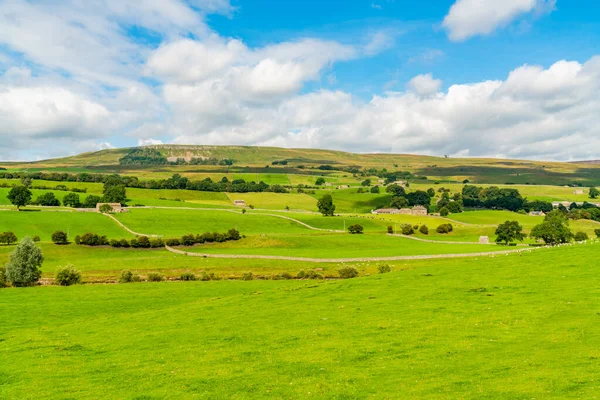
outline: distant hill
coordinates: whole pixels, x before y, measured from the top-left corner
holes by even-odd
[[[142,176],[165,177],[177,173],[197,177],[211,173],[226,171],[235,173],[304,174],[312,173],[327,174],[331,172],[318,170],[320,166],[332,166],[335,170],[368,169],[395,171],[409,171],[416,175],[424,176],[442,182],[462,182],[467,179],[471,182],[501,184],[600,185],[600,161],[589,161],[576,163],[476,158],[451,158],[405,154],[373,153],[364,154],[320,149],[297,149],[270,147],[242,146],[175,145],[155,145],[151,146],[104,150],[67,157],[31,162],[0,162],[0,166],[12,170],[117,173]],[[163,165],[131,164],[132,154],[151,155]],[[184,165],[171,165],[179,159]],[[231,165],[225,165],[225,160],[230,160]],[[122,158],[130,163],[120,162]]]

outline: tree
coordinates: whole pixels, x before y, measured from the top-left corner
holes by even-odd
[[[428,194],[430,198],[434,197],[436,192],[435,193],[435,189],[431,188],[430,187],[427,191],[427,195]],[[446,193],[445,191],[444,193]]]
[[[597,237],[600,238],[600,229],[595,229],[595,231],[594,231]]]
[[[393,197],[391,201],[390,206],[394,208],[400,209],[408,207],[409,204],[407,199],[405,197],[401,197],[395,196],[397,197]]]
[[[318,177],[315,183],[315,185],[319,186],[325,184],[325,179],[323,177],[319,177],[319,179]]]
[[[428,235],[429,234],[429,230],[427,226],[425,225],[421,225],[419,229],[419,232],[425,235]]]
[[[394,196],[402,196],[402,197],[406,196],[406,193],[405,188],[397,184],[392,184],[386,188],[386,192],[391,194]]]
[[[336,208],[337,207],[333,204],[333,200],[331,195],[330,194],[326,194],[318,201],[317,206],[319,210],[323,215],[324,216],[333,216]]]
[[[123,203],[126,199],[126,191],[124,185],[117,185],[113,186],[106,187],[104,191],[103,201],[109,203]]]
[[[37,205],[52,207],[56,207],[60,206],[60,201],[55,197],[54,193],[50,192],[48,192],[39,196],[36,200]]]
[[[371,186],[371,179],[366,179],[360,184],[363,186]]]
[[[52,235],[51,237],[52,241],[56,244],[62,245],[63,244],[68,244],[68,239],[67,234],[63,231],[55,231]]]
[[[362,226],[358,224],[355,224],[348,227],[348,230],[350,234],[362,234],[364,230],[363,226]]]
[[[463,209],[461,203],[457,201],[452,201],[454,202],[449,202],[447,206],[446,206],[449,212],[454,214],[457,213],[462,213],[463,211]]]
[[[82,205],[83,208],[96,208],[97,204],[101,202],[101,198],[98,196],[94,195],[90,195],[85,198],[85,199]]]
[[[30,237],[25,237],[17,246],[13,253],[11,254],[9,263],[7,264],[6,275],[7,280],[11,282],[13,286],[18,287],[30,286],[39,281],[41,274],[41,268],[44,258],[40,249],[36,247],[33,241]]]
[[[574,236],[574,240],[577,242],[581,242],[586,241],[589,239],[588,235],[584,232],[577,232]]]
[[[410,235],[414,234],[414,227],[410,224],[405,224],[403,225],[402,226],[402,235]]]
[[[68,265],[58,269],[55,277],[56,283],[62,286],[69,286],[81,283],[82,279],[81,271],[80,273],[73,265]]]
[[[380,193],[380,187],[378,186],[373,186],[370,190],[371,193],[376,193],[374,194]]]
[[[507,221],[498,226],[495,232],[496,236],[496,243],[504,242],[506,245],[517,240],[522,242],[526,237],[526,235],[522,233],[523,227],[516,221]]]
[[[2,232],[4,233],[0,233],[0,243],[3,243],[7,245],[17,242],[18,239],[16,235],[12,232]]]
[[[428,208],[431,202],[431,199],[428,193],[424,191],[419,190],[410,193],[406,196],[408,201],[411,206],[415,206],[420,205]]]
[[[27,187],[23,186],[16,186],[11,189],[7,197],[10,202],[17,207],[17,211],[21,209],[19,208],[25,206],[30,203],[32,197],[32,193]]]
[[[63,197],[63,205],[66,207],[79,208],[81,205],[80,198],[78,194],[74,193],[69,193]]]
[[[99,209],[100,213],[106,214],[108,213],[112,213],[113,211],[113,207],[109,204],[102,204]]]
[[[448,208],[444,207],[442,207],[439,211],[440,216],[444,217],[448,216],[449,212]]]
[[[589,190],[589,197],[593,199],[596,199],[599,195],[600,197],[600,190],[594,187],[591,187]]]
[[[549,245],[555,245],[570,242],[573,237],[573,234],[569,228],[567,217],[559,210],[555,210],[546,215],[543,223],[538,225],[533,228],[530,236],[536,239],[542,240]]]

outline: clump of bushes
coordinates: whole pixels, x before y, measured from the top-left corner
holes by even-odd
[[[106,236],[101,236],[97,234],[91,233],[86,233],[80,236],[78,234],[75,238],[75,242],[77,245],[98,246],[106,246],[110,244]]]
[[[305,275],[305,279],[324,279],[324,276],[321,274],[313,270],[309,270]]]
[[[425,235],[428,235],[429,234],[429,230],[427,226],[425,225],[421,225],[420,229],[419,227],[419,232]]]
[[[254,279],[254,276],[252,272],[246,272],[242,274],[241,279],[241,280],[246,281],[250,281]]]
[[[196,275],[190,272],[185,272],[180,275],[180,280],[185,281],[195,281],[196,279]]]
[[[339,276],[343,279],[349,279],[354,278],[359,275],[359,272],[356,268],[352,267],[343,267],[338,270]]]
[[[394,232],[393,225],[392,227],[391,225],[387,227],[387,230],[388,234],[394,234]]]
[[[69,286],[82,283],[82,277],[81,272],[75,269],[73,265],[67,265],[67,266],[59,268],[56,273],[55,279],[57,284],[61,286]]]
[[[584,232],[577,232],[574,236],[574,240],[577,242],[581,242],[589,240],[589,239],[588,235]]]
[[[363,226],[359,224],[355,224],[348,227],[348,230],[350,234],[362,234],[364,230]]]
[[[121,274],[119,279],[119,283],[124,283],[141,282],[141,277],[138,275],[133,273],[129,270],[123,270]]]
[[[210,243],[215,242],[220,243],[230,241],[236,241],[241,239],[241,236],[238,230],[234,229],[230,229],[228,232],[224,233],[212,232],[208,232],[201,234],[193,235],[195,234],[188,234],[181,237],[180,239],[178,238],[167,239],[166,244],[171,247],[180,245],[187,246],[192,246],[196,244]]]
[[[40,242],[41,240],[41,239],[38,235],[34,235],[36,236],[33,236],[32,240],[35,242]]]
[[[447,217],[449,215],[449,211],[447,207],[442,207],[439,211],[440,216],[445,217]]]
[[[3,244],[9,245],[18,241],[17,237],[14,233],[9,231],[10,232],[6,232],[0,233],[0,243],[5,243]]]
[[[200,280],[205,281],[212,281],[210,280],[217,281],[221,279],[221,278],[217,276],[212,272],[208,273],[207,272],[203,272],[201,276]],[[248,279],[251,280],[253,279]]]
[[[381,274],[387,273],[391,272],[391,267],[387,264],[383,264],[385,265],[379,265],[378,268],[378,272]]]
[[[453,227],[452,225],[448,223],[449,224],[441,224],[441,225],[437,227],[436,232],[442,234],[447,234],[452,232],[453,231]]]
[[[281,279],[285,280],[289,280],[293,279],[292,275],[291,274],[287,272],[282,272],[284,273],[280,274]]]
[[[402,234],[405,235],[410,235],[414,234],[414,229],[412,225],[408,224],[404,224],[403,226],[402,224]]]
[[[53,242],[54,243],[59,245],[68,244],[68,239],[67,234],[63,231],[56,231],[52,234],[51,238]]]
[[[594,231],[597,237],[600,238],[600,229],[595,229],[595,231]]]
[[[8,286],[7,280],[6,277],[6,267],[2,267],[4,266],[0,267],[0,288],[3,288]]]
[[[153,282],[157,282],[164,281],[165,279],[164,275],[161,274],[157,272],[149,272],[147,276],[148,281]]]

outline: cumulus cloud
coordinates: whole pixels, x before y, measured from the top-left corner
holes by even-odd
[[[488,35],[497,29],[507,25],[517,18],[527,14],[533,13],[534,16],[539,16],[543,14],[550,13],[555,8],[556,0],[457,0],[444,18],[443,25],[448,32],[450,39],[456,41],[462,41],[478,35]]]
[[[434,79],[431,73],[427,74],[419,75],[408,81],[407,88],[415,93],[420,96],[426,97],[428,96],[435,95],[440,89],[442,85],[442,81],[438,79]]]

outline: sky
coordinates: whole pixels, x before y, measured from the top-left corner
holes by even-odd
[[[600,159],[600,1],[594,0],[285,0],[0,0],[0,160],[38,160],[110,148],[158,144],[248,145],[335,149],[356,152],[393,152],[458,157],[492,157],[564,161]]]

